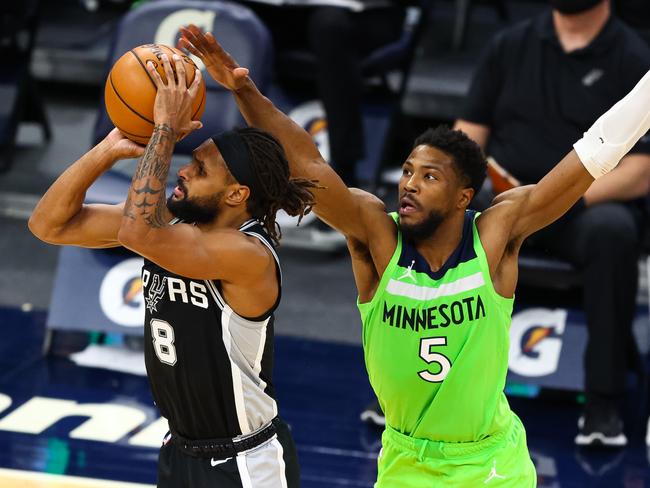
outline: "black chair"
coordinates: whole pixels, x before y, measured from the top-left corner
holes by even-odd
[[[489,3],[496,9],[501,20],[505,20],[509,18],[509,14],[504,0],[454,0],[455,4],[455,12],[454,27],[452,39],[452,48],[459,51],[464,46],[468,22],[469,22],[473,6],[477,3]]]
[[[0,60],[0,96],[3,102],[0,106],[0,171],[7,170],[12,162],[18,125],[22,121],[32,121],[41,124],[46,141],[51,140],[51,132],[43,102],[39,94],[36,83],[30,73],[30,65],[37,29],[39,5],[38,0],[0,2]]]
[[[407,75],[413,60],[416,46],[433,3],[433,0],[420,0],[412,10],[413,15],[407,14],[403,32],[400,38],[376,49],[369,53],[361,62],[362,75],[369,80],[380,79],[384,87],[401,94],[405,88]],[[314,80],[318,73],[315,54],[306,49],[297,49],[276,52],[276,70],[283,77],[305,80]],[[388,75],[393,72],[398,72],[402,74],[400,82],[396,87],[391,87],[388,81]]]

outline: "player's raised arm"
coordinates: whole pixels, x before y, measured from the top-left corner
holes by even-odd
[[[249,125],[269,132],[280,141],[286,153],[292,176],[315,180],[326,189],[313,191],[316,202],[314,209],[319,217],[348,237],[367,243],[368,239],[366,222],[373,219],[368,219],[368,213],[375,215],[374,222],[375,229],[382,218],[392,229],[393,225],[388,219],[380,206],[370,206],[363,204],[368,200],[351,193],[337,174],[323,159],[309,134],[286,115],[276,108],[270,100],[262,95],[248,75],[248,70],[239,66],[235,60],[225,51],[210,33],[204,34],[197,26],[191,25],[181,30],[183,36],[179,42],[179,47],[184,48],[201,58],[212,77],[226,88],[232,91],[242,114]]]
[[[120,245],[117,239],[122,213],[122,205],[83,204],[88,189],[99,176],[112,167],[117,160],[134,158],[143,154],[143,148],[123,137],[115,128],[107,137],[68,168],[52,185],[39,202],[29,220],[28,227],[36,237],[50,244],[71,245],[92,248],[116,247]]]
[[[494,208],[511,206],[516,209],[516,218],[511,219],[510,241],[521,241],[531,234],[555,221],[560,217],[579,200],[596,178],[603,176],[615,169],[619,162],[627,153],[650,128],[650,71],[639,82],[632,91],[599,118],[580,140],[575,143],[572,151],[536,185],[512,190],[497,197]]]

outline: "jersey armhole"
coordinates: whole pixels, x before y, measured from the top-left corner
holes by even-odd
[[[357,305],[361,313],[363,318],[368,311],[373,307],[378,299],[385,289],[401,254],[402,248],[402,235],[399,226],[398,216],[396,212],[393,212],[388,215],[393,219],[397,229],[397,240],[395,249],[392,256],[381,277],[376,290],[371,300],[367,302],[360,302],[357,295]]]
[[[475,252],[479,260],[481,271],[484,277],[485,285],[498,303],[503,306],[511,309],[514,301],[515,296],[508,298],[499,294],[494,287],[486,254],[485,254],[476,222],[481,213],[476,211],[472,224],[473,242]]]
[[[282,273],[279,258],[274,248],[267,240],[264,236],[257,232],[253,231],[241,230],[245,234],[257,238],[262,244],[268,248],[271,253],[274,262],[278,287],[278,293],[274,304],[263,314],[257,317],[252,318],[240,316],[246,320],[256,322],[262,322],[269,318],[273,314],[280,304],[282,293]]]
[[[261,315],[254,317],[243,316],[233,309],[227,302],[221,291],[221,285],[219,281],[211,280],[205,280],[206,284],[209,288],[218,307],[222,310],[227,309],[236,316],[248,322],[258,324],[263,323],[272,316],[275,311],[278,307],[281,300],[282,292],[282,275],[279,258],[275,250],[265,237],[259,233],[252,230],[239,229],[245,234],[251,237],[258,239],[262,244],[268,248],[271,253],[274,262],[276,278],[278,285],[278,293],[276,299],[271,307]]]

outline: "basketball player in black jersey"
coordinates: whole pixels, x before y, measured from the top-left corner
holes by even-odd
[[[144,257],[143,279],[145,303],[145,360],[153,398],[170,427],[159,456],[158,487],[293,488],[300,486],[295,448],[286,425],[279,420],[272,380],[273,352],[273,315],[281,295],[281,273],[274,247],[280,237],[274,216],[279,208],[300,217],[311,207],[313,182],[302,179],[290,179],[287,160],[280,145],[270,134],[254,129],[235,130],[211,137],[194,150],[192,160],[178,171],[178,184],[167,201],[165,196],[166,182],[175,141],[201,125],[190,120],[191,102],[198,89],[199,71],[192,86],[186,88],[183,62],[174,58],[178,82],[175,78],[169,58],[161,58],[168,82],[164,82],[152,66],[147,67],[158,88],[154,112],[155,129],[146,149],[122,137],[116,129],[70,167],[57,180],[39,202],[28,224],[39,239],[53,244],[100,248],[124,246]],[[118,205],[85,205],[83,201],[88,187],[118,160],[141,156],[125,203]]]

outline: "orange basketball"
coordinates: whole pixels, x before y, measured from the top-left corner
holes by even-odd
[[[147,44],[132,49],[119,58],[110,71],[105,87],[105,103],[108,114],[114,125],[128,138],[140,144],[147,144],[153,131],[153,109],[157,88],[146,69],[146,62],[152,61],[161,77],[166,82],[166,78],[161,58],[163,53],[167,54],[174,69],[173,55],[177,54],[181,56],[185,65],[187,87],[194,81],[196,65],[188,56],[178,49],[160,44]],[[202,79],[200,87],[192,108],[192,120],[200,120],[205,107],[205,83]]]

